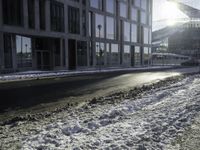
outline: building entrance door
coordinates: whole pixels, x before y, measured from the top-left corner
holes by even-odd
[[[76,69],[76,40],[69,39],[68,42],[68,55],[69,65],[69,69],[72,70]]]
[[[37,50],[36,53],[37,65],[37,69],[42,70],[49,70],[50,68],[50,52],[46,50]]]

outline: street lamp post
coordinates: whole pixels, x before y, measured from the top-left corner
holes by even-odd
[[[100,64],[99,65],[99,69],[101,72],[101,65],[102,53],[103,53],[100,45],[100,40],[99,41],[99,58],[100,56],[99,61]],[[101,28],[102,30],[102,25],[100,23],[97,27],[99,31],[99,38],[100,38]]]

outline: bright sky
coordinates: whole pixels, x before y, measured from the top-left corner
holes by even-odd
[[[175,4],[171,3],[166,0],[153,0],[153,30],[156,30],[164,27],[168,25],[172,25],[174,24],[176,19],[183,18],[187,18],[187,16],[179,10],[178,9]],[[176,1],[182,2],[193,7],[200,9],[200,0],[178,0]]]

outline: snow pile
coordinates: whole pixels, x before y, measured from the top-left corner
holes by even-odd
[[[181,136],[185,130],[192,122],[196,115],[200,110],[200,80],[198,75],[192,76],[186,78],[180,82],[162,88],[149,91],[148,93],[141,98],[135,100],[127,99],[120,103],[116,104],[104,103],[90,104],[89,106],[63,112],[52,117],[57,121],[49,121],[52,122],[42,128],[41,122],[37,122],[38,124],[37,128],[35,127],[36,132],[23,134],[19,135],[21,140],[22,149],[67,149],[78,150],[85,149],[83,150],[96,149],[136,149],[140,150],[153,149],[165,149],[177,136]]]

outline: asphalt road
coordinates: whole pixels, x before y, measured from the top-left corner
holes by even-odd
[[[62,101],[62,104],[68,101],[76,101],[89,99],[94,97],[106,95],[110,93],[135,87],[165,79],[165,78],[179,75],[183,73],[189,73],[197,71],[197,68],[190,69],[176,69],[163,71],[141,72],[123,72],[105,73],[90,75],[79,76],[73,77],[60,78],[39,80],[28,81],[5,83],[0,83],[0,113],[7,112],[18,109],[26,108],[30,108],[39,106],[42,108],[47,108],[50,102],[54,106],[58,104]]]

